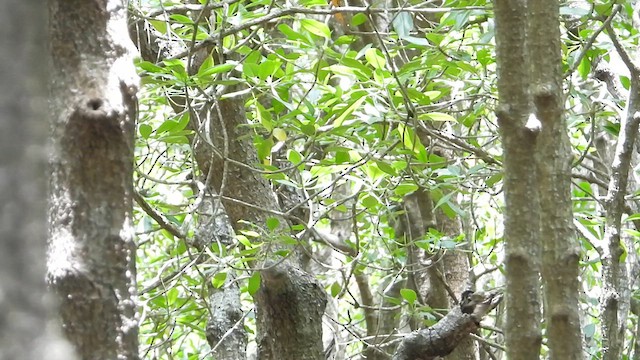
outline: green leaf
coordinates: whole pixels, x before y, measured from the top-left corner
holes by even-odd
[[[402,39],[408,42],[416,45],[425,46],[429,46],[431,45],[429,41],[425,38],[420,38],[412,36],[407,36]]]
[[[178,121],[171,119],[165,121],[157,128],[156,133],[159,134],[166,133],[164,132],[175,133],[184,130],[184,129],[188,123],[189,119],[188,115],[186,116],[183,115]]]
[[[186,16],[181,14],[172,14],[171,16],[170,14],[170,19],[177,21],[179,23],[181,23],[187,25],[192,25],[194,24],[193,20]]]
[[[334,128],[341,126],[347,117],[352,114],[355,110],[360,108],[360,107],[366,100],[366,92],[358,92],[356,95],[356,99],[349,105],[333,123]]]
[[[300,19],[300,23],[303,28],[313,34],[324,38],[329,39],[331,35],[329,27],[325,24],[313,19]]]
[[[503,176],[502,172],[491,176],[486,180],[487,186],[491,187],[494,185],[498,182],[502,180]]]
[[[249,237],[257,238],[260,237],[260,234],[257,232],[253,230],[241,230],[241,233],[246,236]]]
[[[189,144],[189,141],[187,137],[182,135],[168,135],[170,136],[165,136],[159,139],[161,141],[166,143],[175,144]]]
[[[338,294],[339,295],[342,289],[341,285],[340,285],[337,281],[333,283],[330,288],[331,296],[335,298]]]
[[[587,79],[591,71],[591,63],[590,59],[586,56],[584,56],[578,66],[577,70],[579,74],[583,80]]]
[[[377,165],[379,169],[390,175],[395,176],[397,175],[397,172],[395,168],[383,161],[376,161],[376,165]]]
[[[255,271],[251,276],[248,281],[248,283],[247,290],[249,294],[253,296],[258,290],[260,286],[261,279],[261,275],[259,271]]]
[[[379,204],[378,200],[373,196],[369,195],[365,195],[361,200],[361,204],[368,209],[371,210],[376,209]]]
[[[594,335],[596,331],[596,325],[592,323],[591,324],[587,324],[583,329],[583,334],[586,338],[590,339],[593,338]]]
[[[251,249],[249,248],[253,248],[253,244],[251,242],[246,236],[242,235],[236,235],[236,238],[240,244],[241,244],[246,248]]]
[[[370,64],[376,69],[382,69],[384,68],[386,64],[386,60],[380,51],[380,50],[372,48],[370,48],[365,51],[365,57]]]
[[[187,249],[187,246],[185,242],[184,241],[180,241],[177,243],[175,255],[180,255],[185,253]]]
[[[215,274],[212,280],[212,285],[216,288],[220,288],[223,286],[225,282],[227,277],[227,273],[223,271]]]
[[[273,120],[271,114],[271,112],[267,111],[259,101],[255,101],[254,103],[256,107],[257,111],[256,110],[256,115],[259,121],[264,127],[267,131],[271,131],[273,130],[273,126],[272,124]]]
[[[413,305],[417,299],[417,295],[415,291],[411,289],[405,288],[404,288],[400,290],[400,293],[403,299],[405,299],[409,304]]]
[[[394,193],[399,196],[403,196],[418,190],[419,186],[413,183],[401,183],[394,189]]]
[[[167,32],[167,23],[166,21],[156,20],[148,20],[151,25],[159,32],[163,34]]]
[[[351,25],[354,26],[358,26],[363,24],[368,21],[368,16],[363,13],[358,13],[354,15],[351,20]]]
[[[434,210],[438,208],[444,204],[449,203],[450,198],[452,197],[454,193],[452,192],[447,194],[446,194],[439,199],[434,207]]]
[[[426,150],[424,146],[419,139],[415,134],[412,128],[407,126],[403,123],[399,123],[397,128],[402,141],[405,147],[409,150],[415,153],[418,159],[423,162],[427,162]]]
[[[266,222],[267,228],[271,231],[273,231],[277,229],[280,225],[280,221],[276,218],[275,217],[271,217],[266,220]]]
[[[201,77],[210,77],[210,76],[215,74],[228,72],[236,67],[236,64],[232,63],[226,63],[224,64],[216,65],[208,67],[207,68],[201,67],[198,74]]]
[[[300,164],[303,160],[303,156],[299,152],[294,149],[289,149],[287,152],[287,159],[293,164]]]
[[[142,138],[147,139],[148,139],[153,130],[151,126],[147,124],[141,124],[139,127],[139,132]]]
[[[177,289],[178,288],[172,287],[166,293],[167,304],[169,305],[174,304],[178,298],[179,293]]]
[[[410,13],[405,11],[400,11],[402,12],[397,13],[393,21],[393,27],[397,34],[399,38],[404,39],[409,36],[410,32],[414,29],[413,17]]]
[[[280,24],[277,28],[284,36],[290,40],[300,41],[308,45],[310,45],[309,40],[297,32],[292,29],[292,28],[285,24]]]
[[[143,70],[148,72],[151,73],[163,73],[167,72],[163,68],[156,65],[150,62],[146,61],[141,61],[137,63],[137,66]]]
[[[620,81],[623,87],[627,90],[631,89],[630,88],[630,78],[626,76],[622,75],[620,77],[619,75]]]
[[[425,118],[429,119],[433,121],[456,121],[456,119],[450,115],[448,114],[436,112],[433,112],[429,113],[421,114],[420,118]]]
[[[337,151],[335,154],[335,164],[339,164],[348,163],[352,160],[351,159],[347,151]]]
[[[287,137],[287,135],[286,131],[281,128],[274,128],[272,132],[274,138],[275,138],[279,141],[286,141]]]
[[[304,125],[300,126],[300,131],[302,131],[302,133],[308,136],[312,136],[316,134],[316,127],[310,124],[302,124]]]
[[[259,64],[257,72],[258,75],[261,80],[265,80],[271,76],[273,76],[275,73],[280,67],[281,63],[280,61],[270,60],[266,60]]]
[[[257,136],[255,141],[254,141],[259,159],[262,161],[266,159],[270,156],[274,143],[271,137],[264,139],[259,136]]]

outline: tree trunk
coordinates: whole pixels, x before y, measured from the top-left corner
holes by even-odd
[[[3,60],[0,88],[0,195],[3,205],[0,224],[0,306],[0,359],[52,359],[57,360],[74,359],[71,347],[59,337],[57,322],[50,320],[54,304],[46,293],[43,280],[45,272],[44,264],[46,229],[44,176],[47,128],[44,107],[44,90],[46,68],[41,61],[45,43],[44,38],[45,8],[41,1],[14,0],[2,2],[0,15],[2,32],[0,39],[0,56]]]
[[[625,114],[621,119],[620,130],[611,168],[611,177],[605,203],[606,214],[604,255],[602,259],[603,271],[603,290],[601,299],[602,313],[601,318],[603,342],[603,360],[621,359],[624,344],[624,333],[628,306],[622,306],[624,302],[629,302],[622,295],[625,286],[627,275],[623,257],[625,251],[621,241],[622,224],[621,219],[624,212],[632,155],[640,123],[640,67],[631,61],[629,56],[619,43],[614,43],[619,53],[624,52],[630,72],[630,90],[626,105]],[[608,32],[614,31],[609,27]]]
[[[526,0],[494,0],[496,32],[496,44],[498,71],[498,90],[500,102],[497,112],[504,152],[505,229],[504,233],[505,247],[506,309],[505,338],[507,349],[507,356],[510,360],[529,359],[539,359],[539,350],[541,345],[540,314],[540,290],[539,273],[540,269],[539,220],[539,203],[534,155],[540,125],[538,120],[530,116],[532,108],[529,95],[529,62],[526,44],[526,27],[527,21]]]
[[[48,262],[48,280],[61,303],[61,315],[67,337],[74,346],[82,359],[138,359],[138,351],[136,307],[135,250],[132,225],[132,183],[136,97],[138,79],[133,63],[134,50],[127,33],[125,1],[53,0],[49,2],[52,62],[52,103],[53,123],[50,194],[50,232]]]
[[[574,232],[571,193],[571,149],[564,117],[564,97],[562,87],[562,79],[560,39],[559,4],[557,0],[531,0],[530,35],[528,40],[532,63],[533,100],[535,105],[535,112],[542,125],[542,130],[538,138],[537,157],[538,185],[541,206],[540,219],[541,228],[540,233],[543,247],[542,272],[544,285],[546,330],[550,355],[550,359],[583,359],[582,339],[579,310],[579,297],[580,283],[578,279],[579,271],[580,249]]]
[[[262,253],[267,259],[254,263],[262,269],[260,290],[255,294],[258,354],[260,360],[281,359],[325,359],[322,341],[322,317],[326,303],[326,294],[318,282],[311,276],[301,270],[295,250],[278,242],[278,236],[289,236],[285,232],[265,240],[265,248],[272,252],[283,249],[292,252],[288,259],[275,261],[272,253]],[[281,226],[278,232],[288,228],[288,220],[281,215],[279,206],[267,180],[251,167],[258,163],[257,155],[249,137],[243,132],[246,121],[243,98],[214,101],[210,119],[212,132],[208,136],[199,138],[210,138],[215,146],[214,152],[210,144],[199,141],[194,149],[195,155],[202,172],[210,176],[210,181],[221,198],[232,225],[237,230],[246,228],[245,221],[264,228],[269,218],[276,218]],[[193,124],[194,128],[201,129],[200,124]]]
[[[248,357],[246,352],[247,342],[247,335],[245,329],[240,293],[240,285],[236,280],[237,276],[233,269],[225,269],[220,263],[217,271],[227,271],[227,277],[224,285],[217,289],[211,287],[211,295],[208,300],[210,316],[206,329],[207,340],[212,349],[211,355],[216,359],[225,360],[244,360]],[[215,199],[215,193],[210,185],[207,190],[209,195],[205,197],[198,210],[198,223],[196,241],[199,252],[203,252],[214,243],[223,248],[229,248],[235,245],[235,235],[219,199]]]

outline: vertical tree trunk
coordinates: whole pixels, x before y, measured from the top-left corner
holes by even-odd
[[[61,315],[67,337],[75,347],[82,359],[138,359],[138,350],[135,293],[135,251],[132,226],[132,183],[137,77],[132,61],[134,52],[127,33],[125,1],[50,0],[49,4],[52,65],[53,154],[51,158],[50,231],[48,262],[48,280],[61,302]]]
[[[605,202],[606,213],[605,226],[605,239],[604,255],[602,260],[603,270],[603,293],[601,301],[602,311],[603,359],[607,360],[620,359],[624,345],[624,335],[626,314],[622,314],[624,307],[620,305],[627,300],[622,297],[625,281],[627,277],[625,264],[623,259],[624,251],[621,239],[621,233],[622,225],[621,220],[624,209],[624,198],[627,193],[629,172],[633,149],[635,144],[640,123],[640,68],[633,66],[631,70],[631,79],[630,94],[625,111],[625,115],[621,120],[621,126],[612,166],[608,193]]]
[[[244,319],[241,301],[240,286],[236,280],[237,277],[233,269],[226,269],[227,277],[224,285],[218,289],[211,289],[211,295],[208,300],[210,314],[206,329],[207,340],[212,349],[211,355],[216,359],[227,360],[247,360],[247,335],[244,325]],[[215,192],[210,185],[206,190],[209,196],[205,196],[198,210],[198,227],[196,231],[197,246],[199,251],[204,251],[213,244],[218,244],[222,247],[231,247],[235,245],[235,234],[219,199],[214,198]],[[224,271],[223,265],[219,264],[219,271]]]
[[[0,38],[0,55],[3,65],[0,71],[0,159],[0,196],[2,207],[0,214],[0,304],[0,359],[50,359],[59,360],[73,359],[71,348],[57,337],[56,326],[49,323],[53,302],[45,295],[44,268],[46,228],[45,203],[45,176],[46,132],[44,88],[46,68],[41,61],[45,43],[44,38],[45,9],[42,1],[13,0],[3,2],[0,6],[0,26],[3,34]]]
[[[262,253],[266,259],[255,263],[257,267],[262,267],[260,290],[255,294],[258,356],[261,360],[284,359],[317,360],[325,359],[322,338],[322,318],[326,303],[326,294],[318,282],[311,276],[300,269],[295,249],[278,243],[278,236],[289,236],[280,233],[264,246],[272,252],[287,248],[293,253],[285,260],[278,259],[271,253]],[[255,149],[243,126],[246,122],[243,97],[215,101],[208,120],[212,131],[208,136],[216,146],[217,151],[213,151],[210,144],[199,141],[193,151],[202,172],[210,176],[210,181],[221,198],[232,226],[237,230],[245,228],[244,222],[249,222],[264,228],[268,218],[277,218],[281,226],[280,231],[288,228],[288,220],[280,215],[280,208],[267,180],[251,167],[258,162]],[[196,129],[200,128],[199,124],[193,124]]]
[[[505,227],[505,248],[506,308],[505,337],[507,349],[507,356],[510,360],[529,359],[538,359],[541,342],[540,319],[540,293],[539,273],[540,269],[539,220],[539,203],[534,155],[540,124],[538,120],[530,117],[532,108],[529,95],[529,76],[530,70],[526,42],[527,7],[525,0],[495,0],[496,46],[498,70],[498,90],[500,101],[497,113],[504,148]]]
[[[564,100],[562,86],[559,9],[559,2],[555,0],[537,0],[531,2],[530,33],[535,35],[528,38],[532,64],[532,92],[536,115],[541,122],[542,129],[538,139],[537,156],[538,181],[541,210],[540,214],[541,234],[543,247],[542,270],[544,285],[546,330],[551,359],[583,359],[578,297],[580,285],[578,278],[579,270],[580,248],[576,238],[573,223],[571,192],[571,150],[564,118]]]

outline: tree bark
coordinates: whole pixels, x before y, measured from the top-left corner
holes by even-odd
[[[0,196],[3,208],[0,212],[0,304],[0,359],[50,359],[59,360],[75,358],[71,348],[60,336],[58,323],[53,320],[54,303],[45,290],[44,276],[45,272],[46,198],[44,177],[47,132],[44,91],[46,68],[41,61],[45,46],[45,8],[42,1],[13,0],[1,2],[0,25],[3,34],[0,38],[0,57],[3,63],[0,73],[0,148]]]
[[[490,311],[494,309],[503,298],[499,293],[491,293],[485,294],[480,292],[470,294],[467,302],[462,305],[452,308],[450,312],[434,326],[412,332],[403,338],[392,359],[397,360],[434,360],[450,354],[458,345],[468,337],[469,333],[475,332],[478,328],[480,320]]]
[[[621,45],[609,24],[607,31],[618,53],[629,70],[630,74],[630,89],[624,113],[621,119],[620,129],[611,167],[611,176],[605,203],[606,216],[603,255],[602,259],[603,275],[603,289],[600,304],[602,308],[601,318],[602,330],[603,360],[621,359],[624,346],[624,331],[626,327],[626,321],[629,299],[623,296],[627,277],[627,273],[623,258],[625,250],[621,241],[622,224],[621,220],[625,207],[625,199],[628,189],[628,180],[634,145],[636,144],[640,121],[640,64],[632,60],[630,55]]]
[[[134,136],[138,79],[133,63],[134,48],[127,34],[125,1],[51,0],[49,4],[50,16],[50,45],[52,56],[52,132],[53,153],[51,160],[48,279],[61,304],[60,312],[66,335],[82,359],[138,359],[136,303],[135,252],[132,224],[132,181],[134,149]]]
[[[247,335],[244,325],[244,319],[241,301],[240,286],[236,280],[237,276],[233,269],[224,269],[220,263],[217,271],[227,271],[227,277],[224,285],[217,289],[211,287],[211,295],[208,302],[210,315],[206,330],[207,340],[212,349],[211,353],[215,359],[228,360],[244,360],[248,357],[246,352],[247,342]],[[205,197],[199,209],[196,242],[199,251],[202,252],[213,244],[217,244],[222,248],[235,246],[235,235],[219,199],[214,199],[215,193],[209,186],[208,191],[209,195]]]
[[[540,120],[542,129],[538,139],[537,154],[538,187],[540,196],[540,233],[543,247],[542,270],[545,301],[545,317],[550,359],[583,359],[579,303],[580,283],[578,279],[579,271],[580,249],[574,232],[571,193],[571,148],[564,119],[564,98],[562,86],[562,63],[560,41],[559,1],[555,0],[537,0],[529,2],[530,10],[530,35],[528,41],[532,64],[532,92],[536,116]]]
[[[272,252],[283,248],[291,252],[288,259],[274,261],[273,253],[262,253],[268,260],[257,262],[262,268],[260,290],[255,294],[258,354],[259,359],[325,359],[322,341],[322,317],[326,303],[326,295],[318,281],[300,269],[295,249],[279,244],[277,239],[267,240],[264,246]],[[195,155],[202,172],[211,175],[211,182],[221,198],[232,225],[237,230],[246,228],[246,221],[263,228],[269,218],[278,218],[282,231],[288,227],[288,220],[280,214],[280,208],[267,180],[258,172],[251,168],[258,163],[256,152],[242,125],[246,123],[243,97],[216,101],[210,112],[211,132],[206,138],[212,139],[212,145],[199,140],[194,150]],[[193,124],[195,128],[200,129],[200,124]],[[285,233],[277,236],[289,236]]]
[[[529,79],[530,69],[526,44],[527,2],[523,0],[494,0],[496,32],[496,43],[498,74],[498,90],[500,102],[497,113],[504,151],[505,228],[504,235],[505,247],[506,309],[505,338],[507,349],[507,357],[512,360],[527,359],[538,359],[541,343],[540,284],[539,279],[540,261],[538,177],[536,173],[534,156],[540,123],[532,116],[532,108],[529,93]]]

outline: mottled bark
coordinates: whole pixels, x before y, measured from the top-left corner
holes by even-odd
[[[276,262],[266,261],[257,264],[269,264],[262,272],[262,281],[260,291],[255,295],[256,305],[258,354],[260,359],[280,359],[284,358],[309,359],[321,359],[325,356],[322,341],[322,316],[326,302],[326,295],[316,280],[299,269],[299,261],[295,249],[283,245],[274,237],[271,244],[265,247],[270,250],[285,249],[292,251],[288,259]],[[288,223],[287,219],[281,216],[274,192],[270,188],[269,183],[260,173],[252,169],[258,162],[257,156],[250,138],[245,132],[246,128],[242,126],[246,121],[243,98],[215,101],[208,118],[201,120],[210,122],[212,131],[207,137],[213,140],[211,145],[200,140],[196,145],[195,155],[203,173],[211,175],[210,181],[221,198],[232,225],[237,229],[245,228],[241,221],[247,221],[261,227],[265,226],[267,219],[273,217],[277,218],[284,229]],[[264,253],[267,258],[271,258],[274,254]],[[200,129],[200,124],[194,124],[196,128]]]
[[[436,253],[428,253],[411,244],[411,241],[417,240],[428,232],[430,228],[435,228],[446,236],[456,237],[461,231],[460,225],[456,219],[449,218],[439,209],[434,210],[431,195],[427,191],[421,190],[405,197],[404,204],[405,213],[402,218],[402,227],[406,233],[402,234],[407,237],[409,256],[409,274],[408,286],[415,289],[426,305],[436,309],[448,309],[455,305],[455,301],[451,301],[453,294],[459,294],[468,287],[468,262],[463,253],[454,250],[450,251],[440,251]],[[459,343],[447,359],[475,359],[476,355],[475,347],[472,340],[467,337]],[[413,321],[412,327],[420,328],[420,321]],[[426,269],[421,269],[421,264],[430,264]]]
[[[542,129],[538,139],[537,156],[538,186],[540,197],[540,234],[543,246],[542,269],[544,288],[545,307],[544,312],[550,359],[583,359],[579,306],[580,283],[578,278],[579,272],[580,248],[576,238],[573,223],[571,192],[571,166],[572,156],[567,127],[564,118],[564,96],[562,86],[562,63],[560,41],[559,1],[555,0],[530,1],[530,33],[536,35],[528,37],[528,42],[532,65],[532,94],[535,106],[535,114],[540,121]]]
[[[512,360],[529,359],[538,359],[541,344],[540,315],[540,259],[538,177],[536,173],[534,156],[540,127],[539,121],[532,116],[532,106],[529,94],[530,67],[526,44],[527,2],[523,0],[494,0],[495,14],[499,104],[497,114],[504,152],[504,166],[505,228],[504,232],[505,250],[506,303],[505,340],[507,348],[507,357]]]
[[[394,355],[392,360],[434,360],[449,354],[471,333],[476,331],[480,320],[490,311],[498,305],[503,297],[497,293],[477,293],[470,295],[471,302],[463,306],[456,306],[442,319],[432,327],[415,331],[404,337]]]
[[[457,248],[445,251],[442,260],[444,267],[443,276],[446,282],[439,281],[440,286],[444,291],[448,292],[449,290],[458,295],[462,293],[475,285],[469,282],[469,263],[468,258],[464,252]],[[436,209],[435,213],[436,219],[436,227],[443,235],[454,238],[463,232],[461,226],[459,219],[449,217],[440,209]],[[471,337],[465,337],[458,345],[451,354],[447,356],[447,360],[476,360],[478,353],[474,341]],[[449,293],[449,309],[455,305]]]
[[[0,297],[0,359],[42,359],[65,360],[74,358],[71,347],[61,339],[58,321],[51,320],[55,308],[54,303],[45,290],[44,276],[45,272],[46,218],[46,197],[45,184],[47,124],[45,106],[46,66],[43,66],[42,57],[45,50],[45,4],[41,1],[12,0],[2,2],[0,16],[0,56],[3,62],[0,74],[0,196],[2,207],[0,214]]]
[[[244,316],[240,296],[240,286],[236,279],[237,277],[233,269],[224,269],[221,264],[217,271],[227,271],[227,277],[224,285],[220,288],[210,288],[211,294],[208,300],[210,314],[206,329],[206,338],[212,349],[211,354],[215,359],[226,360],[243,360],[247,358],[246,348],[247,344],[247,336],[244,325]],[[220,201],[214,198],[215,192],[209,187],[208,191],[210,195],[205,197],[199,209],[198,224],[196,231],[196,245],[199,251],[204,251],[213,244],[218,244],[221,248],[235,246],[235,235]]]
[[[50,16],[50,45],[52,56],[52,134],[53,150],[51,160],[48,280],[61,303],[61,315],[66,335],[82,359],[138,359],[138,351],[136,306],[135,257],[132,223],[132,184],[136,98],[138,80],[133,63],[134,49],[127,35],[125,1],[51,0],[49,4]]]

